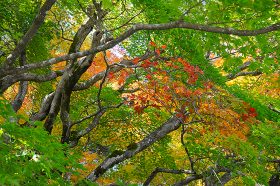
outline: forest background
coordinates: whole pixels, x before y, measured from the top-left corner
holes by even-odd
[[[0,185],[132,185],[235,185],[280,185],[280,132],[279,128],[280,118],[279,44],[280,40],[280,0],[188,0],[91,0],[0,0],[0,136]]]

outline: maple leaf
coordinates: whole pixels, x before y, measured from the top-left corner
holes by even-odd
[[[138,58],[135,58],[132,60],[133,64],[138,64],[140,60],[140,58],[136,57]]]
[[[171,67],[172,67],[172,63],[170,62],[166,62],[166,66]]]
[[[256,112],[255,108],[250,107],[249,110],[249,112],[253,113]]]
[[[152,79],[152,75],[151,74],[147,74],[146,77],[147,79],[151,80]]]
[[[204,83],[204,87],[207,89],[211,89],[213,86],[214,85],[210,82],[208,81]]]
[[[143,111],[144,110],[143,107],[139,106],[141,105],[136,105],[134,108],[134,109],[137,114],[141,114]]]
[[[249,115],[247,114],[243,114],[242,116],[242,120],[245,121],[249,118]]]
[[[152,63],[151,66],[157,66],[158,64],[158,62],[156,61]]]
[[[166,91],[170,89],[169,86],[163,86],[163,90]]]
[[[154,47],[156,47],[156,46],[155,42],[151,41],[150,42],[149,44]]]
[[[142,64],[141,66],[144,68],[146,68],[150,67],[152,63],[151,62],[150,60],[145,60]]]
[[[113,79],[114,77],[114,72],[110,71],[107,76],[109,79]]]
[[[198,89],[193,92],[194,95],[198,95],[198,96],[202,94],[201,90]]]
[[[160,51],[161,50],[157,49],[155,51],[157,55],[160,55]]]
[[[190,97],[192,95],[192,91],[188,90],[186,90],[185,93],[184,93],[186,97]]]

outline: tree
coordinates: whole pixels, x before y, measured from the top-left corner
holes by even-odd
[[[120,171],[126,181],[125,173],[130,161],[135,163],[134,169],[146,169],[142,173],[134,174],[130,182],[149,184],[161,173],[171,173],[168,184],[182,185],[201,180],[208,185],[225,184],[229,182],[250,184],[255,183],[267,184],[270,177],[274,179],[279,172],[271,166],[279,164],[279,137],[273,135],[273,131],[279,131],[279,100],[272,98],[264,99],[253,91],[244,89],[244,84],[249,85],[244,79],[250,75],[249,82],[255,77],[265,76],[270,77],[279,75],[279,2],[274,0],[258,1],[236,1],[218,0],[168,1],[156,0],[142,1],[134,0],[128,1],[116,0],[91,1],[79,0],[64,1],[48,0],[43,2],[26,0],[14,3],[10,7],[10,1],[4,0],[1,4],[1,45],[0,91],[3,97],[9,100],[14,111],[24,113],[28,119],[16,121],[24,128],[29,127],[34,128],[33,122],[42,121],[45,129],[49,134],[60,133],[62,143],[78,150],[83,146],[84,150],[98,152],[102,161],[85,176],[88,181],[95,181],[102,177],[117,177]],[[179,140],[178,156],[171,151],[170,144],[178,144]],[[7,124],[7,115],[2,116]]]

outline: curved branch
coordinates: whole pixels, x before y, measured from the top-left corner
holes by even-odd
[[[102,80],[106,73],[106,69],[105,71],[100,72],[93,76],[89,79],[83,82],[75,84],[74,91],[84,90],[88,88],[100,80]],[[111,66],[108,72],[114,72],[114,73],[118,72],[124,68],[135,67],[135,64],[131,61],[133,60],[124,60],[116,64],[110,65]],[[144,56],[138,57],[140,58],[139,61],[140,62],[151,57],[155,55],[156,54],[148,52],[143,55]]]
[[[199,175],[192,175],[174,184],[174,186],[179,186],[186,185],[193,181],[200,179],[204,178],[203,177],[201,174]]]
[[[238,30],[231,28],[225,28],[219,27],[200,24],[190,23],[182,21],[175,21],[167,23],[159,24],[136,24],[129,29],[117,38],[97,47],[85,51],[73,53],[50,59],[36,63],[34,63],[12,69],[6,69],[0,70],[0,78],[15,72],[20,73],[25,72],[32,69],[36,69],[52,65],[58,63],[62,61],[73,60],[71,59],[79,58],[95,53],[109,49],[113,47],[119,43],[123,41],[135,33],[142,30],[166,30],[170,29],[179,28],[215,33],[242,36],[254,36],[271,32],[276,31],[280,29],[280,22],[260,29],[252,30]]]
[[[5,62],[5,65],[9,65],[13,63],[17,58],[23,50],[25,50],[26,47],[29,42],[32,38],[37,32],[40,27],[43,23],[46,16],[47,11],[49,11],[53,5],[56,1],[57,0],[46,0],[39,12],[34,20],[34,21],[29,29],[18,43],[14,50],[13,51],[7,58]]]
[[[18,93],[15,98],[12,102],[11,105],[12,103],[12,107],[15,112],[17,112],[21,107],[24,100],[25,96],[27,93],[28,86],[28,82],[26,81],[21,81],[19,85],[19,88]]]
[[[132,148],[128,147],[128,149],[122,152],[114,152],[108,157],[91,173],[87,176],[87,179],[94,181],[96,180],[105,173],[108,169],[121,162],[132,157],[133,156],[144,150],[153,144],[157,141],[161,139],[171,132],[178,129],[179,128],[181,124],[181,120],[174,116],[173,116],[156,130],[155,131],[151,133],[142,140],[132,145],[133,146]]]
[[[48,74],[41,75],[32,73],[26,73],[20,74],[10,75],[2,79],[0,87],[0,93],[4,92],[12,85],[18,82],[19,81],[25,81],[42,82],[50,81],[54,79],[55,79],[63,74],[63,71],[53,71]]]
[[[272,104],[269,104],[268,107],[269,109],[279,114],[280,114],[280,110],[276,109]]]
[[[25,97],[27,93],[28,87],[28,81],[20,81],[17,95],[16,96],[12,102],[11,104],[14,111],[17,112],[21,107],[23,103]],[[22,65],[26,64],[26,53],[27,52],[23,51],[20,56],[19,59],[19,63]]]
[[[30,119],[32,121],[41,121],[45,119],[49,112],[51,105],[52,102],[55,94],[55,92],[53,92],[45,96],[42,102],[39,112],[31,116]]]
[[[190,170],[178,170],[170,169],[160,168],[156,168],[150,175],[146,180],[143,185],[144,186],[148,186],[150,183],[158,173],[162,172],[163,173],[179,174],[193,174],[194,172]]]
[[[253,76],[257,76],[262,74],[262,72],[258,70],[254,71],[250,71],[244,72],[245,71],[239,72],[236,74],[231,74],[227,75],[227,78],[230,80],[232,80],[238,77],[243,76],[249,76],[249,75]]]
[[[106,109],[101,109],[103,110],[99,110],[94,117],[92,121],[87,127],[87,128],[84,129],[78,132],[78,134],[74,137],[76,138],[72,140],[70,144],[70,147],[75,147],[78,143],[79,139],[84,136],[90,132],[98,125],[101,118],[106,111]]]
[[[219,178],[220,177],[215,177],[218,179],[219,183],[223,185],[225,184],[232,179],[231,171],[227,168],[223,167],[219,167],[213,168],[215,167],[209,167],[209,168],[200,174],[196,174],[189,176],[184,179],[183,179],[180,181],[175,183],[174,186],[178,186],[187,185],[193,181],[201,179],[206,178],[206,185],[218,185],[216,181],[218,181],[212,178],[214,177],[211,177],[213,171],[216,175],[216,173],[226,172]],[[208,178],[211,182],[211,183],[207,181]],[[208,176],[209,177],[206,176],[210,174],[210,177]]]

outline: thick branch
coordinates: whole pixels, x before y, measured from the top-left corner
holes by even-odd
[[[193,174],[193,171],[189,170],[176,170],[170,169],[160,168],[156,168],[150,175],[146,180],[143,185],[146,186],[148,186],[150,183],[158,173],[162,172],[165,173],[180,174]]]
[[[120,153],[115,153],[115,155],[113,151],[112,155],[105,159],[92,173],[88,175],[87,179],[94,181],[96,180],[105,173],[108,169],[121,162],[132,157],[133,156],[144,150],[153,144],[157,141],[161,139],[171,132],[178,129],[180,127],[181,121],[176,117],[172,117],[167,121],[160,127],[158,129],[151,133],[142,140],[137,143],[132,146],[134,146],[133,148],[129,148],[125,151]]]
[[[182,180],[174,184],[174,186],[178,186],[187,185],[193,181],[205,178],[207,179],[205,180],[210,179],[211,183],[210,182],[210,186],[212,182],[212,185],[218,185],[216,181],[217,181],[216,178],[218,178],[219,183],[223,185],[232,179],[231,172],[228,168],[223,167],[219,167],[213,168],[215,167],[209,167],[209,168],[200,174],[196,174],[189,176]],[[223,172],[225,172],[221,178],[216,177],[214,178],[211,176],[213,172],[216,174]],[[204,177],[208,175],[210,175],[210,177]],[[209,185],[208,181],[206,184],[207,185]]]
[[[24,51],[27,45],[34,35],[35,35],[42,24],[43,23],[46,16],[47,11],[49,11],[53,5],[56,1],[57,0],[46,0],[42,7],[41,8],[34,21],[29,29],[18,43],[14,50],[13,51],[7,58],[5,63],[8,65],[12,64],[17,58],[20,54],[23,50]]]
[[[15,98],[12,102],[11,104],[14,111],[17,112],[21,107],[23,103],[25,97],[27,93],[28,87],[28,82],[26,81],[20,81],[19,85],[18,92]],[[26,55],[25,51],[23,51],[20,56],[20,57],[19,61],[21,65],[24,65],[26,62]]]
[[[100,119],[106,111],[106,109],[102,109],[101,111],[100,109],[94,117],[92,121],[88,126],[88,127],[78,132],[78,133],[70,144],[70,147],[73,147],[77,145],[80,138],[84,136],[93,130],[98,124],[100,120]]]
[[[232,175],[231,172],[227,172],[224,174],[223,175],[220,179],[222,185],[224,185],[232,179]]]
[[[250,66],[251,62],[252,61],[248,61],[242,64],[242,65],[238,67],[239,72],[240,72],[246,69]],[[231,80],[235,78],[239,76],[236,76],[236,74],[231,73],[227,75],[227,77],[230,81]]]
[[[31,116],[30,119],[32,121],[41,121],[45,119],[49,112],[51,105],[52,102],[55,94],[55,92],[53,92],[45,96],[42,102],[39,112]]]
[[[113,47],[119,43],[123,41],[135,33],[142,30],[164,30],[178,28],[188,29],[202,31],[207,32],[224,34],[242,36],[254,36],[267,33],[269,32],[276,31],[280,29],[280,22],[267,27],[255,30],[238,30],[231,28],[225,28],[206,25],[200,24],[191,23],[180,21],[176,21],[174,22],[159,24],[136,24],[129,29],[116,39],[111,41],[92,49],[81,52],[78,52],[50,59],[36,63],[34,63],[13,69],[6,69],[0,71],[0,78],[5,76],[9,74],[17,72],[17,73],[48,66],[56,63],[86,56],[90,54],[95,53],[109,49]]]
[[[25,96],[27,93],[28,86],[28,82],[26,81],[21,81],[19,85],[19,89],[17,94],[15,98],[12,102],[12,104],[11,102],[14,111],[17,112],[21,107],[24,100]]]
[[[47,118],[44,125],[45,129],[50,133],[51,133],[55,119],[59,111],[61,104],[69,104],[70,100],[71,94],[75,85],[78,81],[82,75],[89,67],[95,55],[96,54],[90,54],[79,63],[74,63],[72,62],[68,64],[64,73],[60,81],[57,86],[55,93],[54,98],[51,105],[48,117]],[[92,46],[90,47],[94,48],[100,44],[101,35],[99,31],[96,31],[93,35],[92,42]],[[65,125],[63,134],[70,134],[70,125],[72,125],[68,123],[67,126]],[[65,110],[66,112],[63,113],[63,117],[69,114],[65,113],[68,112]],[[79,49],[74,47],[75,44],[71,43],[74,44],[69,48],[72,48]],[[88,31],[87,29],[83,31],[89,33],[89,29]],[[76,44],[77,45],[79,45],[79,39]],[[82,41],[85,38],[81,38]],[[65,138],[63,137],[63,139],[67,139]]]
[[[262,74],[262,72],[257,70],[258,71],[250,71],[246,72],[242,71],[243,72],[239,72],[236,74],[231,74],[227,75],[227,78],[230,80],[234,79],[241,76],[250,76],[248,75],[253,76],[257,76]]]
[[[269,104],[268,107],[269,109],[279,114],[280,114],[280,110],[276,109],[272,104]]]
[[[1,93],[7,90],[10,86],[19,81],[25,81],[42,82],[50,81],[54,79],[55,79],[63,74],[63,71],[53,71],[48,74],[41,75],[32,73],[27,73],[11,75],[7,76],[4,78],[2,80],[0,88],[0,93]]]
[[[186,178],[174,184],[174,186],[180,186],[187,185],[191,182],[199,179],[201,179],[204,177],[201,175],[196,175],[198,174],[189,176]]]
[[[101,71],[103,72],[100,72],[89,79],[88,80],[81,83],[76,84],[74,88],[74,90],[78,91],[79,90],[84,90],[88,88],[100,80],[102,80],[104,76],[106,73],[106,71]],[[118,72],[124,68],[134,67],[136,65],[131,61],[133,60],[124,60],[118,63],[119,64],[110,65],[110,71],[115,73]],[[154,53],[147,52],[147,53],[140,57],[140,58],[139,62],[149,58],[155,55]]]

